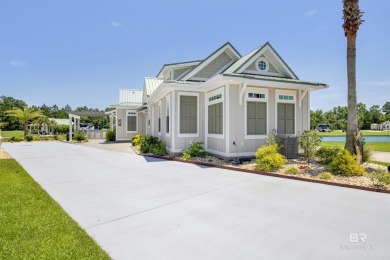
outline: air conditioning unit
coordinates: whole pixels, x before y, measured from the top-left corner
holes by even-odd
[[[278,143],[281,147],[280,148],[279,153],[283,154],[287,159],[294,159],[298,158],[298,145],[299,147],[298,140],[298,136],[294,135],[277,135],[276,137],[278,141]]]

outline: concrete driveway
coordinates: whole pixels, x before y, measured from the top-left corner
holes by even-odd
[[[59,204],[115,259],[390,259],[390,195],[270,177],[142,157],[137,155],[57,142],[35,142],[31,143],[7,143],[3,146]]]

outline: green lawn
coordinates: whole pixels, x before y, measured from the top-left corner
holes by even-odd
[[[65,212],[27,173],[14,159],[2,159],[0,163],[0,255],[0,259],[109,259],[109,257],[83,229],[72,219]]]
[[[388,142],[371,142],[365,144],[371,148],[375,151],[390,152],[390,143]],[[344,148],[345,144],[345,142],[321,142],[321,146],[328,147],[337,147]]]
[[[389,165],[390,167],[390,163],[386,162],[373,161],[369,161],[369,162],[377,164],[388,167]]]
[[[13,137],[11,136],[18,137],[24,137],[24,135],[23,131],[19,131],[17,130],[15,131],[1,131],[2,138],[3,137]]]
[[[390,134],[390,132],[388,131],[379,131],[365,130],[361,130],[362,135],[365,136],[389,136]],[[345,136],[345,132],[343,132],[340,130],[333,130],[335,131],[327,132],[320,132],[319,134],[322,136]]]

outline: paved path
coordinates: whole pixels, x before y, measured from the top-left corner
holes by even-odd
[[[372,155],[372,156],[371,160],[374,161],[385,162],[389,162],[390,164],[390,152],[382,152],[374,151]]]
[[[142,157],[130,154],[56,142],[35,142],[31,143],[7,143],[3,146],[59,204],[115,259],[390,259],[390,206],[390,195],[270,177]],[[361,238],[367,237],[365,242],[350,243],[350,233],[361,233]]]
[[[112,151],[123,152],[133,154],[135,154],[133,150],[133,149],[130,148],[130,141],[124,142],[107,142],[103,139],[89,139],[89,141],[88,142],[77,144],[79,145],[97,148]]]

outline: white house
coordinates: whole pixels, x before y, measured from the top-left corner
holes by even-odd
[[[138,133],[156,136],[165,141],[170,152],[177,153],[188,147],[194,142],[203,142],[205,149],[210,153],[227,158],[238,156],[253,156],[258,148],[265,142],[266,135],[276,128],[278,134],[292,135],[310,129],[310,95],[311,91],[329,88],[326,84],[300,80],[297,76],[268,42],[243,56],[228,42],[202,60],[168,64],[163,65],[155,78],[145,78],[143,91],[137,90],[120,90],[120,101],[110,113],[116,117],[116,132],[118,140],[129,140],[134,135]]]

